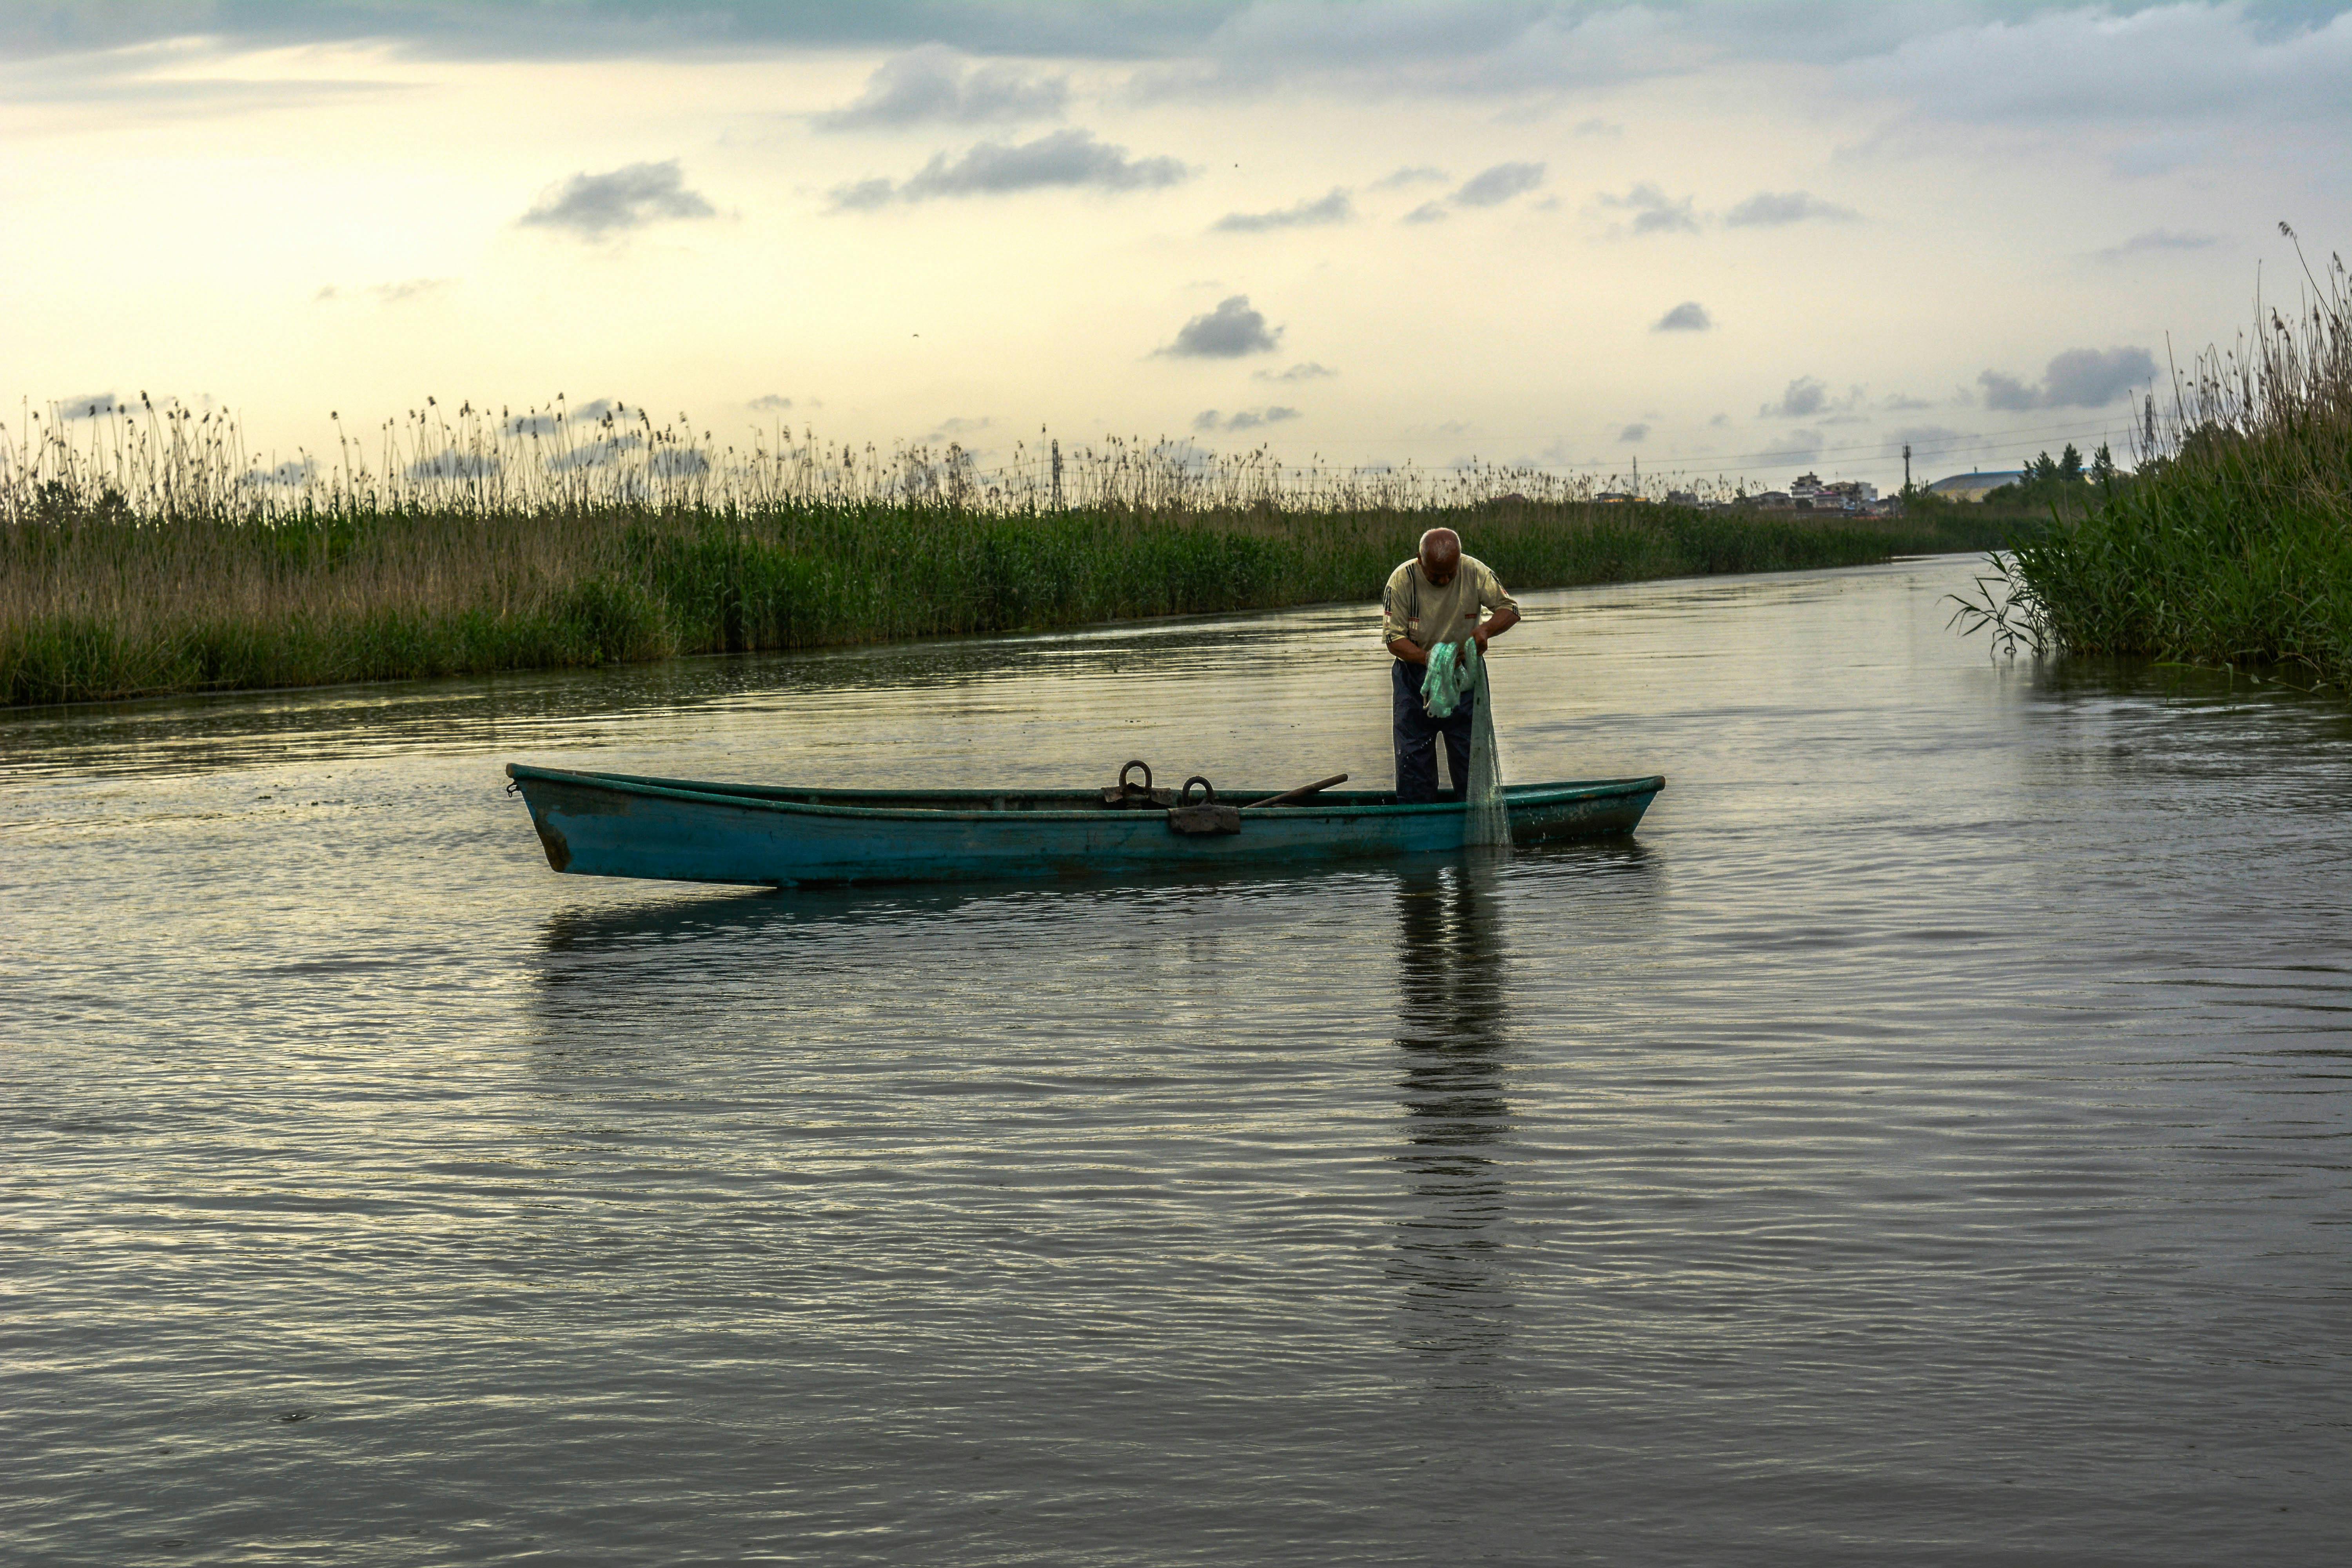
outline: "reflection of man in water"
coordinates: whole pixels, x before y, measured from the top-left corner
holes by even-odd
[[[1388,580],[1383,599],[1383,638],[1392,656],[1393,730],[1398,801],[1424,804],[1438,799],[1435,743],[1438,735],[1444,737],[1454,799],[1463,797],[1467,777],[1475,694],[1466,694],[1446,720],[1428,716],[1420,691],[1430,651],[1440,644],[1475,641],[1483,658],[1490,639],[1518,623],[1519,608],[1486,564],[1464,553],[1456,532],[1439,527],[1423,534],[1417,557],[1398,566]],[[1490,613],[1484,624],[1477,619],[1482,609]]]
[[[1506,1245],[1512,1107],[1505,1096],[1506,1005],[1505,945],[1496,908],[1467,866],[1414,868],[1401,877],[1396,889],[1399,926],[1396,961],[1402,1142],[1396,1161],[1409,1179],[1409,1194],[1397,1224],[1390,1274],[1403,1289],[1404,1342],[1418,1352],[1458,1364],[1493,1360],[1508,1338],[1510,1262]],[[1453,1390],[1472,1386],[1457,1375],[1446,1379]]]

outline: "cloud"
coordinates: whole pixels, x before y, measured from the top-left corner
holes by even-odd
[[[646,462],[647,470],[656,477],[672,479],[696,478],[708,473],[711,466],[708,458],[700,451],[690,447],[665,447],[654,452]]]
[[[368,286],[357,291],[383,304],[397,304],[415,300],[453,287],[457,280],[450,278],[418,278]],[[325,302],[346,297],[344,290],[334,285],[323,285],[312,297],[313,303]]]
[[[1273,382],[1295,383],[1335,377],[1339,373],[1317,362],[1302,362],[1279,372],[1261,370],[1253,373],[1253,379]]]
[[[1502,163],[1490,167],[1471,177],[1448,198],[1456,205],[1480,207],[1498,205],[1541,184],[1547,165],[1540,163]]]
[[[1427,201],[1406,214],[1402,221],[1410,224],[1425,224],[1442,221],[1449,216],[1446,206],[1481,208],[1500,205],[1541,185],[1547,166],[1542,163],[1509,162],[1493,165],[1474,175],[1440,201]],[[1385,183],[1402,183],[1397,176],[1409,172],[1401,170]],[[1435,175],[1437,170],[1415,171]]]
[[[1445,182],[1449,177],[1444,170],[1429,165],[1411,165],[1399,168],[1371,184],[1370,189],[1381,190],[1402,188],[1411,184]]]
[[[480,479],[494,477],[500,470],[500,459],[494,454],[466,452],[453,447],[409,464],[404,472],[410,480],[448,479]]]
[[[294,489],[309,484],[317,475],[316,461],[306,458],[284,462],[268,468],[257,468],[249,469],[240,476],[240,483],[248,487]]]
[[[281,111],[355,104],[368,97],[414,90],[410,83],[351,78],[299,78],[274,69],[249,71],[236,42],[226,37],[218,5],[207,5],[200,23],[193,7],[175,5],[104,5],[61,4],[37,6],[0,5],[0,100],[17,106],[56,105],[102,106],[113,118],[180,119],[213,118],[256,110]],[[126,35],[98,40],[127,21]]]
[[[856,209],[878,207],[892,201],[914,202],[939,197],[1000,195],[1045,188],[1090,188],[1108,192],[1167,187],[1186,179],[1192,171],[1179,160],[1163,156],[1131,158],[1125,148],[1098,142],[1091,132],[1075,128],[1054,132],[1024,143],[982,142],[953,160],[942,152],[901,184],[876,177],[835,188],[833,195],[836,207]]]
[[[544,437],[551,436],[562,423],[552,413],[532,413],[522,416],[513,416],[503,420],[500,426],[502,434],[513,437]]]
[[[1885,399],[1883,405],[1886,410],[1902,412],[1925,410],[1935,405],[1931,400],[1918,398],[1905,395],[1893,395]]]
[[[645,460],[645,470],[658,479],[698,479],[710,470],[710,459],[691,447],[657,447]]]
[[[2102,407],[2155,380],[2157,366],[2149,352],[2137,348],[2115,348],[2103,351],[2085,348],[2066,351],[2053,357],[2045,370],[2043,395],[2047,407]]]
[[[773,413],[791,410],[794,405],[793,398],[773,394],[767,394],[750,400],[745,405],[754,411]]]
[[[1624,426],[1618,434],[1618,442],[1624,444],[1637,444],[1644,440],[1651,432],[1651,426],[1646,423],[1637,422]]]
[[[1550,96],[1720,66],[1748,74],[1785,61],[1835,71],[1828,93],[1907,102],[1916,117],[2044,124],[2060,120],[2230,118],[2252,108],[2344,119],[2352,24],[2336,0],[2225,0],[2213,4],[2088,5],[2080,0],[1918,0],[1889,5],[1700,6],[1601,0],[1404,0],[1348,5],[1204,0],[1109,5],[1028,3],[855,5],[772,0],[645,0],[636,5],[565,5],[555,26],[544,0],[376,0],[328,6],[274,0],[161,0],[142,4],[0,5],[0,58],[96,60],[200,34],[229,52],[352,41],[395,53],[471,59],[713,58],[754,59],[816,50],[961,50],[1003,58],[1097,59],[1137,67],[1141,95],[1260,92],[1300,86],[1350,93]],[[157,89],[183,93],[216,84],[162,81]],[[282,83],[248,80],[235,89],[276,92]]]
[[[118,413],[129,413],[131,405],[118,401],[111,392],[84,395],[64,400],[55,405],[58,416],[69,421],[99,417]]]
[[[1697,232],[1698,226],[1693,212],[1694,198],[1686,196],[1678,201],[1671,200],[1656,184],[1645,182],[1634,184],[1623,197],[1602,193],[1598,199],[1602,206],[1633,213],[1631,226],[1633,233]]]
[[[961,444],[992,426],[992,419],[985,416],[976,417],[950,416],[925,434],[924,440],[930,443],[950,441]]]
[[[926,44],[887,61],[875,70],[859,97],[849,105],[813,117],[816,130],[834,132],[900,127],[927,122],[966,124],[1059,117],[1067,104],[1068,85],[1066,77],[1042,77],[1003,62],[972,67],[961,53],[942,44]]]
[[[2142,348],[2121,347],[2104,350],[2085,348],[2064,351],[2050,360],[2040,385],[2030,385],[2011,375],[1988,369],[1978,377],[1986,408],[2000,411],[2021,411],[2044,408],[2099,408],[2126,396],[2155,379],[2158,369],[2151,354]]]
[[[835,186],[831,194],[834,205],[839,210],[869,210],[887,205],[898,196],[898,186],[888,178],[877,176]]]
[[[520,221],[524,225],[561,228],[592,239],[668,219],[688,219],[712,216],[715,209],[701,195],[686,187],[679,161],[633,163],[601,174],[580,174],[525,214]]]
[[[394,54],[475,60],[718,58],[745,61],[823,51],[907,50],[909,54],[1103,60],[1143,68],[1134,88],[1139,95],[1221,94],[1307,85],[1360,92],[1433,92],[1479,96],[1606,84],[1685,67],[1712,52],[1735,24],[1690,22],[1640,5],[1482,0],[1447,5],[1402,0],[1354,5],[1154,0],[1118,5],[1003,0],[988,5],[844,4],[837,0],[640,0],[639,5],[562,5],[554,26],[545,0],[359,0],[352,5],[302,5],[285,0],[119,0],[113,4],[0,5],[0,56],[50,57],[203,36],[233,51],[352,42]],[[905,72],[919,85],[940,68],[935,57]],[[895,78],[866,93],[890,102]],[[1791,32],[1785,20],[1759,35],[1778,40]],[[838,113],[866,108],[866,95]]]
[[[1571,133],[1577,136],[1612,139],[1622,138],[1625,130],[1624,125],[1595,118],[1588,118],[1573,127]]]
[[[564,453],[549,460],[547,466],[551,472],[562,473],[608,467],[616,462],[623,453],[640,447],[645,444],[643,436],[635,430],[597,438],[570,448]]]
[[[435,58],[481,60],[772,57],[795,51],[908,48],[937,43],[984,53],[1134,60],[1195,50],[1236,7],[1234,2],[1110,7],[1031,3],[969,6],[793,0],[644,0],[631,5],[565,5],[555,26],[544,0],[467,0],[463,5],[399,0],[326,6],[279,0],[162,0],[152,4],[0,5],[0,54],[56,55],[204,37],[242,50],[352,41]]]
[[[1269,329],[1263,314],[1250,306],[1247,296],[1236,295],[1225,299],[1213,311],[1192,318],[1180,329],[1173,342],[1155,352],[1160,354],[1182,357],[1234,358],[1276,349],[1283,329]]]
[[[371,286],[366,292],[383,303],[394,304],[411,301],[445,290],[454,286],[457,280],[449,278],[417,278]]]
[[[1779,400],[1763,405],[1759,409],[1759,416],[1800,418],[1816,416],[1829,405],[1826,384],[1815,377],[1802,376],[1790,382]]]
[[[2093,253],[2096,258],[2110,262],[2120,261],[2133,256],[2158,252],[2184,251],[2208,248],[2218,243],[2218,237],[2198,233],[2155,228],[2136,235],[2119,244]]]
[[[1138,73],[1134,89],[1144,99],[1265,92],[1305,84],[1354,95],[1448,94],[1484,100],[1531,92],[1551,94],[1580,85],[1612,85],[1685,63],[1706,33],[1654,8],[1622,5],[1601,7],[1512,3],[1432,4],[1391,0],[1383,4],[1250,4],[1227,7],[1207,37],[1177,52],[1167,63]],[[1205,5],[1178,9],[1215,16]]]
[[[2119,179],[2149,178],[2168,174],[2202,159],[2214,144],[2212,136],[2193,132],[2167,132],[2118,149],[2108,156],[2109,170]]]
[[[2352,12],[2299,25],[2268,5],[2171,4],[2132,9],[2072,5],[2021,18],[1935,28],[1931,21],[1877,58],[1856,59],[1844,68],[1856,90],[1908,100],[1915,117],[1979,123],[2017,123],[2038,129],[2097,121],[2160,124],[2174,132],[2192,121],[2235,121],[2254,111],[2270,120],[2303,116],[2341,122],[2352,109],[2344,83],[2352,78]]]
[[[1231,213],[1212,226],[1216,231],[1257,232],[1280,228],[1338,224],[1351,220],[1355,214],[1349,195],[1345,188],[1335,187],[1324,196],[1312,202],[1303,199],[1287,208],[1260,213]]]
[[[314,460],[307,458],[280,463],[272,468],[249,469],[240,477],[240,482],[247,486],[286,488],[298,488],[308,484],[317,476],[318,468]]]
[[[1990,409],[2006,411],[2023,411],[2042,406],[2040,392],[2012,376],[1987,370],[1979,378],[1984,389],[1984,405]]]
[[[1691,300],[1676,305],[1652,326],[1653,331],[1701,331],[1710,330],[1714,325],[1711,316],[1698,301]]]
[[[1301,411],[1294,407],[1276,405],[1255,410],[1241,410],[1223,416],[1215,409],[1204,410],[1194,417],[1192,427],[1197,432],[1240,431],[1302,417]]]
[[[1725,222],[1732,226],[1778,226],[1809,220],[1852,221],[1859,216],[1853,210],[1823,200],[1802,191],[1783,193],[1759,192],[1734,206],[1726,216]]]

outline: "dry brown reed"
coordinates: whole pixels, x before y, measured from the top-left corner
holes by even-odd
[[[1064,452],[1048,440],[985,472],[959,448],[825,447],[813,438],[737,449],[635,409],[442,414],[435,402],[382,427],[365,461],[351,438],[328,460],[257,465],[229,418],[147,405],[26,421],[37,436],[0,452],[0,701],[21,703],[506,669],[1251,608],[1367,596],[1426,526],[1453,521],[1514,585],[1534,587],[1690,573],[1844,564],[1902,551],[1988,543],[1939,530],[1759,519],[1661,507],[1591,504],[1583,483],[1517,469],[1375,470],[1282,467],[1265,451],[1218,458],[1183,443],[1109,442]]]
[[[138,403],[21,411],[14,427],[0,420],[0,521],[36,514],[50,487],[154,520],[227,513],[261,518],[316,510],[440,510],[492,513],[625,506],[655,509],[937,503],[969,511],[1026,511],[1059,509],[1174,511],[1423,510],[1474,505],[1502,495],[1561,503],[1592,499],[1596,479],[1522,466],[1476,463],[1442,468],[1284,463],[1267,448],[1220,454],[1182,440],[1110,437],[1065,449],[1047,435],[1017,443],[1005,459],[986,467],[960,445],[857,446],[779,426],[735,445],[682,416],[657,424],[647,408],[596,403],[574,415],[561,397],[546,407],[447,410],[435,399],[358,434],[335,415],[337,449],[271,463],[253,457],[236,421],[225,412],[155,406],[142,392]],[[1734,488],[1716,480],[1689,482],[1700,493]],[[1625,491],[1631,483],[1611,475],[1598,489]],[[1667,481],[1654,475],[1645,489],[1663,496]]]

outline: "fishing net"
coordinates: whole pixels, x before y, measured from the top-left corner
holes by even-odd
[[[1507,846],[1510,837],[1499,754],[1492,716],[1491,690],[1486,667],[1474,641],[1441,643],[1430,651],[1423,689],[1425,710],[1433,719],[1450,717],[1465,694],[1475,693],[1471,754],[1466,782],[1465,845]]]

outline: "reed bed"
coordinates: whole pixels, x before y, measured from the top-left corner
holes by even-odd
[[[599,664],[680,655],[806,647],[1369,598],[1428,526],[1453,525],[1515,588],[1843,564],[1991,543],[1966,521],[1771,520],[1680,507],[1593,502],[1578,484],[1521,471],[1285,469],[1265,454],[1216,459],[1181,444],[1115,443],[1063,455],[1049,442],[987,472],[958,450],[824,447],[812,438],[734,450],[634,411],[413,414],[362,463],[351,442],[328,460],[257,466],[227,418],[143,407],[58,419],[0,456],[0,702],[14,705]]]
[[[2322,273],[2305,268],[2308,293],[2296,315],[2259,308],[2256,327],[2229,349],[2210,348],[2176,382],[2169,417],[2150,416],[2137,473],[2101,488],[2087,515],[2077,521],[2056,516],[1994,557],[1985,598],[1963,606],[1962,619],[2040,651],[2134,655],[2210,667],[2294,666],[2324,682],[2352,686],[2352,294],[2340,255]]]

